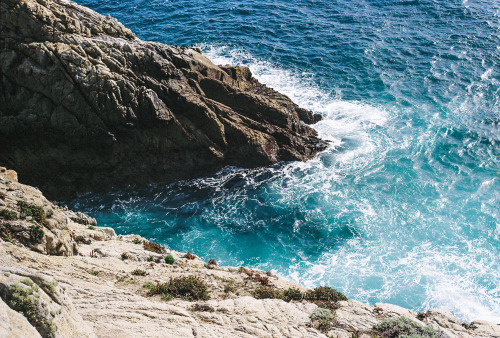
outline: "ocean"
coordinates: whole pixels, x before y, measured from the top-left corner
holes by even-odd
[[[392,303],[418,311],[434,308],[446,309],[464,321],[479,319],[500,322],[500,2],[487,0],[349,0],[251,1],[78,0],[79,4],[115,17],[143,39],[170,44],[198,46],[216,64],[247,65],[258,80],[292,98],[296,103],[323,115],[324,119],[313,126],[323,138],[332,141],[329,148],[306,163],[281,163],[270,167],[251,169],[229,167],[214,175],[171,183],[82,195],[65,203],[98,219],[99,225],[112,227],[120,234],[139,234],[179,251],[191,251],[204,259],[215,258],[220,264],[264,269],[308,287],[328,285],[359,301]]]

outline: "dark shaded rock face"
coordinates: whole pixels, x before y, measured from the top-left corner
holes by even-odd
[[[195,50],[138,40],[133,33],[110,16],[105,17],[70,1],[32,0],[1,0],[0,65],[1,82],[0,105],[0,164],[15,169],[26,183],[40,187],[50,198],[63,198],[75,193],[131,184],[141,184],[209,174],[225,165],[252,167],[293,160],[307,160],[325,147],[315,131],[301,122],[315,123],[319,116],[298,107],[288,98],[258,82],[246,67],[217,66]]]

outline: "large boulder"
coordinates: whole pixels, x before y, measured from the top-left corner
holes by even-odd
[[[95,12],[67,0],[5,0],[0,3],[0,84],[0,164],[16,170],[24,182],[39,187],[51,198],[62,198],[74,193],[124,185],[205,175],[227,165],[251,167],[271,164],[281,161],[306,160],[326,147],[313,129],[304,124],[318,122],[319,116],[297,106],[289,98],[258,82],[247,67],[216,66],[196,49],[142,41],[115,19]]]

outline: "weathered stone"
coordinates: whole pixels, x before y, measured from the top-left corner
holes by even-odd
[[[88,216],[59,207],[48,201],[38,189],[8,180],[4,170],[0,169],[0,191],[7,210],[15,212],[16,217],[20,217],[18,201],[43,207],[48,218],[41,224],[37,223],[35,215],[16,220],[10,219],[4,215],[0,217],[0,336],[13,337],[37,337],[93,337],[137,336],[146,337],[168,336],[177,337],[353,337],[370,337],[376,335],[373,327],[388,318],[405,318],[440,331],[440,336],[457,337],[500,337],[500,325],[483,321],[475,321],[466,326],[447,311],[431,310],[419,317],[412,311],[395,305],[379,303],[372,306],[353,300],[338,302],[329,323],[331,327],[326,335],[316,329],[318,322],[310,322],[317,305],[305,301],[288,303],[280,299],[256,299],[250,296],[261,284],[256,274],[268,278],[267,283],[277,290],[293,288],[306,292],[306,288],[258,270],[250,270],[206,264],[198,257],[191,259],[184,253],[168,250],[161,254],[145,250],[146,239],[136,235],[117,236],[112,229],[88,225]],[[173,278],[195,276],[204,282],[212,298],[198,305],[198,310],[193,309],[193,303],[180,298],[166,301],[159,295],[149,296],[144,286],[167,282]],[[40,243],[30,243],[31,228],[34,224],[42,227],[45,235]],[[166,254],[172,255],[175,264],[164,264]]]
[[[8,307],[0,297],[0,337],[9,337],[13,338],[30,337],[36,338],[41,337],[37,330],[30,324],[24,316]]]
[[[13,269],[5,268],[0,270],[0,297],[9,307],[18,312],[23,314],[29,322],[42,337],[95,337],[92,331],[83,321],[81,317],[76,311],[71,301],[63,292],[57,281],[43,274],[30,272],[22,269]],[[23,335],[24,336],[29,332],[29,328]]]
[[[72,194],[118,186],[176,179],[208,174],[228,165],[251,167],[271,164],[281,161],[306,160],[326,147],[313,129],[303,124],[317,122],[319,116],[297,106],[287,97],[259,83],[246,67],[216,66],[196,49],[142,41],[112,17],[100,15],[71,1],[53,0],[6,0],[1,2],[0,39],[0,145],[0,163],[16,170],[26,183],[38,186],[51,198],[61,198]]]

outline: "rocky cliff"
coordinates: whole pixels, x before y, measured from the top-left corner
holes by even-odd
[[[500,337],[500,325],[482,321],[463,323],[444,310],[431,310],[418,314],[395,305],[378,303],[370,306],[354,300],[347,300],[344,295],[328,287],[322,287],[311,290],[280,279],[271,273],[243,268],[219,266],[215,260],[204,261],[192,254],[173,251],[135,235],[117,236],[112,229],[99,227],[93,218],[55,205],[47,200],[38,189],[17,182],[15,172],[0,168],[0,337],[268,337],[396,337],[404,335],[414,337]]]
[[[306,160],[326,147],[313,129],[304,124],[318,122],[319,116],[299,107],[288,98],[258,82],[247,67],[216,66],[195,48],[178,47],[140,40],[113,17],[104,16],[67,0],[2,0],[0,24],[0,163],[16,170],[27,183],[38,186],[51,198],[61,198],[75,193],[124,185],[205,175],[226,165],[257,166],[272,164],[281,161]]]

